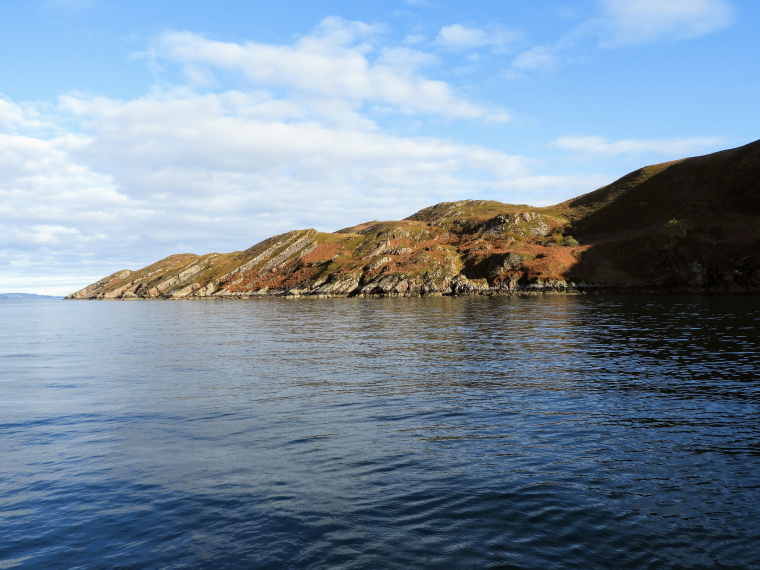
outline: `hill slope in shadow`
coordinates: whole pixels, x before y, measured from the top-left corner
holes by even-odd
[[[629,174],[610,185],[557,206],[572,222],[573,229],[584,243],[593,245],[569,274],[576,280],[606,284],[640,283],[735,289],[760,286],[757,272],[760,247],[760,140],[745,146],[708,155],[646,167]]]

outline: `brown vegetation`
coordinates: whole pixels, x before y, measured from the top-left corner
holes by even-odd
[[[177,254],[135,272],[124,269],[74,294],[68,298],[126,299],[133,298],[236,298],[262,295],[373,296],[445,294],[522,294],[540,292],[575,292],[598,288],[760,291],[760,141],[746,146],[709,155],[645,167],[591,193],[551,207],[539,208],[481,200],[468,200],[437,204],[398,222],[367,222],[329,234],[304,229],[272,237],[240,253],[199,255]]]

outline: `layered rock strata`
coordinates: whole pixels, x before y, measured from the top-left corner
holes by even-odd
[[[399,222],[378,222],[327,234],[310,229],[290,232],[266,240],[243,252],[199,256],[190,254],[172,256],[138,271],[122,270],[71,295],[68,299],[150,299],[251,298],[264,296],[365,297],[495,294],[568,291],[575,286],[560,275],[563,269],[572,264],[584,247],[552,247],[538,243],[532,238],[548,236],[553,229],[558,236],[565,230],[566,220],[533,212],[451,219],[450,215],[434,216],[428,221],[419,219],[421,213]],[[481,201],[461,201],[450,205],[456,209],[501,208],[502,203]]]
[[[121,270],[67,297],[71,299],[233,299],[272,296],[307,297],[372,297],[443,295],[503,295],[576,292],[607,288],[635,291],[671,290],[760,292],[760,141],[745,146],[709,155],[645,167],[591,193],[551,207],[536,208],[475,199],[444,203],[424,209],[401,221],[369,222],[331,233],[303,229],[274,236],[244,251],[222,254],[178,254],[136,271]]]

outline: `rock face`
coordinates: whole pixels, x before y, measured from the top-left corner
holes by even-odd
[[[509,205],[493,201],[469,200],[437,204],[400,221],[365,223],[333,233],[299,230],[275,236],[239,253],[177,254],[137,271],[121,270],[71,295],[66,299],[236,299],[278,295],[294,297],[368,297],[450,295],[503,295],[553,293],[575,293],[603,288],[638,290],[684,289],[693,290],[760,291],[760,141],[735,150],[642,168],[599,190],[553,207],[543,208]]]
[[[453,204],[459,214],[466,213],[467,218],[455,219],[448,215],[432,216],[428,222],[412,218],[396,222],[374,222],[330,234],[309,230],[295,231],[273,237],[242,252],[203,255],[184,254],[172,256],[138,271],[120,271],[67,297],[71,299],[147,299],[249,298],[277,295],[297,297],[367,297],[533,293],[539,291],[553,292],[573,288],[561,275],[561,270],[575,262],[583,247],[551,247],[534,241],[537,236],[543,238],[552,230],[560,237],[568,220],[531,211],[496,213],[510,207],[497,202],[461,201]]]

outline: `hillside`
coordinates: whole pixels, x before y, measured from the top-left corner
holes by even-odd
[[[242,252],[174,255],[137,271],[122,270],[67,297],[67,299],[208,298],[249,298],[270,295],[307,296],[389,296],[564,293],[605,288],[629,290],[760,291],[760,140],[745,146],[708,155],[644,167],[600,189],[552,207],[538,208],[476,199],[437,204],[400,221],[367,222],[332,233],[322,233],[312,229],[291,231],[268,239]]]

